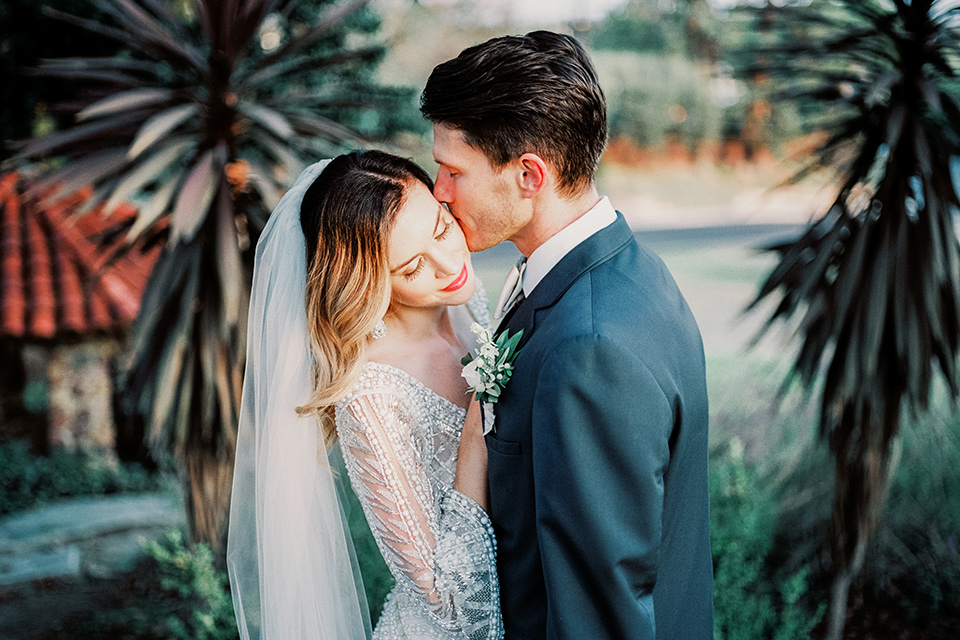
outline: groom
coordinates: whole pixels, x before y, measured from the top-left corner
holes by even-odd
[[[581,45],[571,37],[538,30],[525,36],[497,38],[470,48],[434,69],[422,94],[421,111],[434,125],[434,156],[439,166],[435,194],[457,217],[473,252],[510,239],[525,257],[501,298],[503,318],[499,330],[525,333],[513,376],[496,406],[496,429],[487,436],[491,515],[497,539],[503,617],[507,640],[534,640],[543,638],[707,640],[712,637],[712,585],[707,468],[707,401],[702,343],[696,323],[667,269],[653,253],[638,245],[623,217],[596,190],[594,174],[606,140],[606,106],[593,66]]]

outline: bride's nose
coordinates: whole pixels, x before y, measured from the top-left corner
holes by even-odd
[[[436,256],[435,255],[436,273],[437,278],[447,278],[459,274],[463,266],[463,261],[462,257],[455,253],[444,252]]]

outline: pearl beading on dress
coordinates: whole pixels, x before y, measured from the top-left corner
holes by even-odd
[[[496,544],[489,516],[470,498],[453,489],[460,434],[466,412],[398,368],[368,362],[352,392],[336,405],[336,423],[347,472],[381,552],[397,583],[389,595],[373,636],[375,640],[448,639],[498,640],[503,634],[496,567]],[[490,322],[484,291],[480,287],[467,306],[471,321]],[[466,327],[454,327],[467,338],[470,334]]]

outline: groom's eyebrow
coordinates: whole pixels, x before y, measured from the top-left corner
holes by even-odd
[[[391,273],[394,273],[406,266],[420,255],[419,253],[409,258],[409,259],[402,262],[395,268],[391,269]],[[434,234],[439,229],[442,217],[443,209],[442,205],[438,203],[437,214],[437,218],[434,229]]]

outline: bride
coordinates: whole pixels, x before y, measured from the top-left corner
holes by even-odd
[[[475,278],[462,231],[450,213],[433,198],[431,178],[416,164],[381,151],[350,153],[307,168],[273,213],[257,246],[248,328],[248,347],[232,499],[227,562],[241,637],[268,640],[351,640],[371,637],[370,621],[338,487],[337,462],[340,456],[379,548],[396,581],[372,636],[376,638],[502,638],[493,530],[486,512],[486,457],[478,408],[460,375],[460,357],[474,344],[468,327],[474,322],[489,325],[486,299]]]

